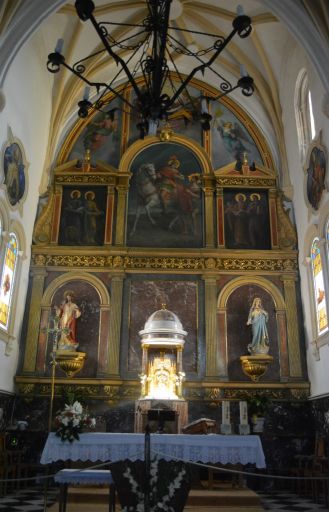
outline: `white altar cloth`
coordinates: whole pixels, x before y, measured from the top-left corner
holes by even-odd
[[[255,435],[231,435],[227,436],[214,434],[203,435],[165,434],[151,434],[151,455],[158,453],[160,458],[168,460],[181,460],[195,462],[229,464],[255,464],[257,468],[266,468],[265,459],[260,438]],[[144,434],[100,433],[90,433],[80,434],[80,439],[70,443],[66,441],[62,442],[54,433],[50,433],[46,442],[41,458],[41,464],[48,464],[59,460],[86,461],[109,461],[114,462],[127,459],[132,461],[144,460]]]

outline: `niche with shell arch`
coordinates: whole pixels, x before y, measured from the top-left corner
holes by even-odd
[[[36,370],[47,375],[51,374],[48,363],[53,344],[53,334],[44,331],[53,327],[53,319],[55,312],[55,306],[60,306],[65,300],[64,295],[69,291],[73,296],[72,300],[79,308],[81,315],[76,321],[76,339],[79,343],[78,350],[87,354],[84,367],[76,377],[81,378],[96,377],[106,364],[106,360],[110,310],[109,295],[104,283],[94,276],[71,273],[56,279],[46,289],[42,302],[42,308]]]
[[[280,381],[281,370],[280,365],[279,334],[279,329],[277,317],[277,309],[284,309],[284,302],[280,291],[272,284],[261,278],[257,278],[247,281],[246,278],[237,278],[224,287],[219,296],[218,303],[219,311],[225,314],[227,359],[227,375],[229,381],[248,381],[249,379],[242,371],[240,359],[241,355],[248,355],[248,346],[251,342],[252,338],[251,326],[247,325],[249,311],[254,299],[257,297],[261,298],[263,308],[268,312],[269,316],[267,326],[269,337],[269,354],[274,358],[266,373],[262,378],[262,381]]]

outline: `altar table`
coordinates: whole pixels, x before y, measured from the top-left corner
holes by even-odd
[[[223,435],[211,434],[207,435],[161,434],[151,434],[151,455],[158,454],[159,458],[167,460],[181,460],[195,462],[225,464],[255,464],[257,468],[266,468],[265,459],[260,438],[255,435]],[[115,462],[128,459],[132,461],[144,460],[144,434],[133,433],[129,434],[115,433],[90,433],[80,434],[80,439],[70,443],[66,441],[62,442],[54,433],[50,433],[43,450],[40,463],[47,464],[59,461],[90,461]]]

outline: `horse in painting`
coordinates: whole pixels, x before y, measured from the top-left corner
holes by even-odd
[[[152,208],[162,207],[158,191],[156,185],[156,179],[157,179],[155,167],[152,163],[147,163],[140,166],[136,174],[137,202],[137,206],[134,223],[130,235],[134,235],[141,215],[144,209],[150,222],[154,226],[156,223],[151,213]]]

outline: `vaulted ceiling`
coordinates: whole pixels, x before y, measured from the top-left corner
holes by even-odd
[[[237,92],[233,96],[267,132],[267,136],[275,141],[274,146],[281,159],[276,161],[281,168],[283,176],[287,175],[287,167],[280,97],[282,93],[280,84],[288,52],[297,44],[302,45],[309,59],[313,59],[323,83],[329,83],[329,68],[322,65],[327,57],[326,49],[329,42],[329,16],[326,0],[279,0],[244,0],[243,5],[245,13],[252,18],[253,31],[248,39],[234,38],[215,64],[215,70],[234,83],[240,75],[240,64],[243,63],[255,82],[255,96],[251,99],[246,99]],[[90,52],[98,52],[101,47],[97,36],[89,21],[83,23],[77,16],[73,0],[67,3],[60,0],[3,0],[0,10],[0,44],[2,48],[0,60],[0,87],[4,82],[8,68],[22,45],[36,31],[43,42],[45,63],[47,54],[53,51],[58,38],[64,38],[63,54],[68,62],[73,63]],[[227,35],[231,30],[237,7],[241,0],[173,0],[171,10],[172,35],[194,49],[201,50],[209,46],[209,39],[204,35],[180,32],[184,29]],[[53,159],[62,133],[72,122],[76,109],[77,102],[82,96],[84,84],[69,72],[62,70],[53,77],[52,106],[48,150],[48,165]],[[115,1],[95,0],[96,8],[94,15],[98,20],[134,24],[141,23],[147,13],[146,1],[120,0]],[[108,81],[110,75],[117,72],[115,63],[105,53],[100,53],[88,68],[89,80]],[[190,63],[191,58],[175,55],[175,61],[181,72],[188,73],[195,64]],[[130,28],[118,25],[113,27],[112,33],[116,39],[122,39],[130,35]],[[215,89],[219,85],[217,75],[207,74],[205,78]],[[126,58],[129,52],[122,50],[122,55]]]

